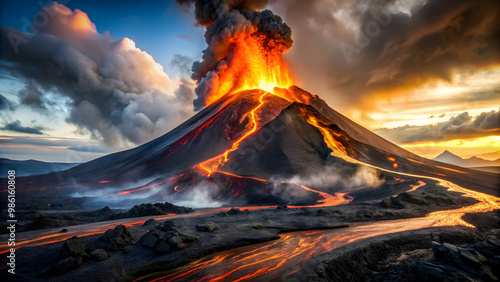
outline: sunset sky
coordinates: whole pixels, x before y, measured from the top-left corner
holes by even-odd
[[[61,1],[43,8],[38,4],[46,1],[1,1],[0,62],[0,156],[14,159],[36,159],[46,161],[81,162],[90,160],[108,153],[134,147],[164,134],[196,113],[193,108],[195,82],[190,79],[192,62],[200,60],[206,46],[203,27],[196,26],[192,11],[171,1]],[[500,151],[500,1],[416,0],[382,1],[318,0],[270,1],[269,7],[292,28],[293,46],[284,56],[295,84],[322,98],[333,108],[380,135],[410,151],[431,159],[446,150],[464,157]],[[499,158],[498,154],[483,156],[488,159]]]

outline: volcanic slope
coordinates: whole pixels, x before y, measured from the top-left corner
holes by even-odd
[[[82,186],[98,188],[112,186],[130,190],[124,194],[137,190],[145,190],[148,186],[161,185],[171,194],[177,194],[179,184],[194,186],[200,181],[223,175],[221,180],[211,182],[234,194],[232,183],[239,183],[239,194],[270,187],[264,180],[310,174],[324,166],[337,165],[345,166],[351,170],[362,163],[388,170],[441,178],[471,189],[498,196],[498,174],[480,172],[422,158],[405,150],[375,134],[332,109],[321,99],[293,85],[289,89],[275,88],[274,94],[257,89],[244,91],[223,97],[165,135],[135,148],[105,156],[62,172],[32,177],[19,178],[21,191],[33,193],[37,191],[48,193],[56,188],[72,190]],[[134,187],[130,184],[145,179],[157,179],[143,187]],[[240,183],[260,181],[262,185],[244,185]]]

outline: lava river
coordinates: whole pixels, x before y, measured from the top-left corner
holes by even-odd
[[[288,276],[299,275],[301,270],[311,264],[310,259],[359,240],[391,233],[413,230],[429,227],[433,225],[433,221],[428,218],[417,218],[413,219],[386,221],[360,225],[354,227],[331,230],[311,231],[305,231],[282,234],[280,239],[275,241],[246,246],[213,254],[192,262],[179,268],[167,272],[157,273],[140,278],[135,281],[236,281],[283,280]]]

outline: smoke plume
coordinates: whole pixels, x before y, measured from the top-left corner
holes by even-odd
[[[268,10],[260,11],[272,1],[264,0],[227,0],[215,1],[193,0],[176,0],[180,5],[194,5],[197,24],[206,27],[205,39],[208,46],[203,52],[202,60],[193,64],[191,77],[199,83],[196,89],[197,98],[194,102],[195,108],[200,109],[207,104],[207,99],[222,88],[229,91],[238,89],[239,85],[247,72],[251,72],[252,65],[247,57],[238,53],[242,49],[248,48],[248,38],[258,42],[258,48],[269,49],[280,54],[289,49],[292,44],[290,27],[278,16]]]
[[[50,106],[50,98],[46,93],[52,91],[61,95],[63,101],[68,101],[69,111],[68,122],[76,125],[82,132],[87,133],[111,147],[118,148],[125,145],[143,143],[161,135],[192,115],[193,83],[186,80],[174,81],[167,76],[160,65],[147,53],[136,47],[134,41],[128,38],[116,39],[107,32],[100,34],[87,15],[79,10],[72,10],[61,4],[53,3],[43,8],[34,19],[29,34],[12,27],[1,27],[0,32],[0,48],[4,62],[0,65],[14,76],[21,77],[26,83],[26,88],[20,92],[21,103],[34,109],[45,110]],[[45,19],[42,23],[38,22],[41,18]]]
[[[380,178],[380,174],[376,169],[361,165],[357,167],[354,173],[346,173],[346,169],[341,166],[326,166],[316,173],[306,176],[295,176],[288,180],[287,181],[310,187],[322,189],[339,191],[340,190],[348,190],[361,187],[368,188],[378,188],[384,183],[384,179]]]

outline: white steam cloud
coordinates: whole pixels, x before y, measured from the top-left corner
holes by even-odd
[[[31,28],[32,34],[26,34],[15,28],[9,27],[0,27],[0,48],[3,60],[0,66],[13,75],[21,78],[30,86],[33,93],[37,93],[36,99],[25,99],[21,102],[28,106],[45,109],[51,105],[43,102],[51,99],[44,93],[51,90],[69,99],[69,115],[67,121],[77,126],[83,132],[88,133],[108,146],[117,148],[131,144],[140,144],[162,135],[193,114],[194,85],[193,81],[183,80],[175,81],[171,80],[152,56],[136,47],[135,42],[128,38],[116,39],[107,32],[99,34],[87,14],[77,9],[73,11],[62,4],[52,3],[41,10],[34,19]]]

